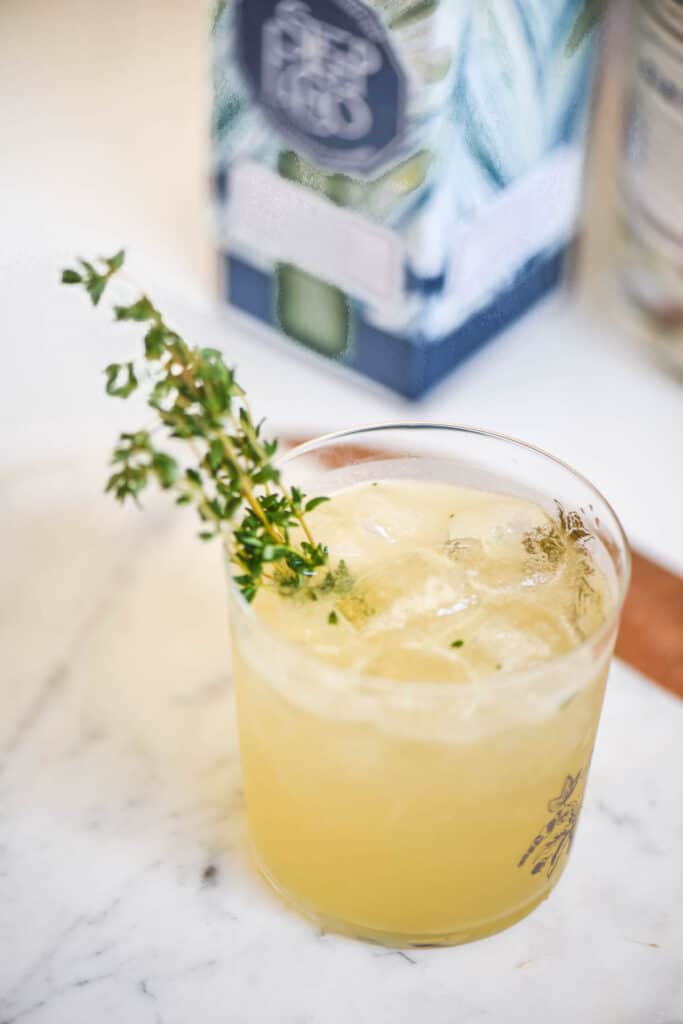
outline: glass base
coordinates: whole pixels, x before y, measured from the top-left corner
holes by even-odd
[[[296,899],[273,877],[253,853],[260,873],[274,892],[291,908],[317,925],[322,931],[336,933],[344,936],[393,948],[425,948],[453,946],[475,941],[504,930],[526,917],[549,896],[556,885],[551,885],[538,896],[494,918],[490,918],[476,925],[459,930],[434,933],[406,933],[377,930],[360,924],[331,917],[318,913]]]

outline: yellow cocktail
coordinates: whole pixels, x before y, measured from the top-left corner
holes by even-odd
[[[548,894],[562,873],[580,810],[627,571],[627,553],[616,521],[604,501],[584,482],[542,454],[517,445],[526,460],[516,491],[490,454],[515,443],[465,431],[420,433],[417,454],[404,455],[406,433],[387,429],[371,441],[388,447],[387,458],[338,438],[325,444],[346,451],[346,465],[323,473],[309,454],[290,463],[290,475],[307,474],[332,500],[312,513],[315,532],[330,548],[330,574],[323,573],[311,592],[287,596],[265,589],[250,608],[233,593],[234,669],[247,808],[253,845],[263,873],[283,895],[328,927],[381,941],[405,944],[462,942],[496,931],[525,915]],[[591,491],[583,513],[544,498],[532,485],[536,465]]]

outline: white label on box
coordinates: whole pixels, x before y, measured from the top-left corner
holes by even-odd
[[[464,322],[473,314],[490,304],[532,257],[553,251],[570,239],[574,231],[581,198],[582,156],[578,146],[565,145],[555,149],[529,172],[500,192],[470,219],[458,224],[452,234],[446,286],[438,302],[429,305],[424,322],[424,337],[437,340]]]
[[[571,236],[578,210],[581,190],[581,154],[577,147],[563,146],[558,148],[526,175],[503,191],[470,221],[463,224],[455,231],[450,264],[451,272],[447,287],[450,301],[460,306],[463,310],[507,281],[534,255]]]
[[[403,257],[401,240],[392,231],[372,223],[356,213],[338,206],[306,187],[282,178],[270,169],[251,161],[239,161],[231,170],[229,213],[226,228],[226,243],[243,246],[274,262],[291,263],[312,274],[337,286],[356,298],[378,308],[400,300],[403,286]]]

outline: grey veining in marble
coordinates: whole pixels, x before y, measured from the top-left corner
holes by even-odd
[[[93,468],[67,464],[11,474],[0,481],[4,548],[0,603],[0,1024],[252,1024],[409,1024],[522,1024],[683,1024],[683,704],[623,667],[615,665],[582,820],[569,867],[554,897],[514,928],[484,941],[451,950],[390,951],[323,933],[282,906],[253,872],[247,850],[229,672],[229,653],[221,562],[216,549],[195,544],[191,523],[155,501],[144,514],[117,509],[100,497]]]

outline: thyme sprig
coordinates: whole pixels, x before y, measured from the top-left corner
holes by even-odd
[[[154,414],[154,427],[121,434],[112,454],[113,469],[105,489],[121,502],[138,499],[151,482],[174,494],[177,505],[194,505],[203,524],[199,536],[206,541],[220,536],[237,571],[235,579],[247,601],[252,601],[264,581],[290,593],[302,587],[328,559],[327,548],[313,539],[306,516],[328,498],[318,496],[308,500],[300,489],[286,487],[274,462],[279,442],[262,438],[262,422],[254,422],[243,390],[217,348],[191,347],[167,321],[145,293],[130,304],[113,306],[115,320],[145,324],[144,347],[141,358],[109,364],[105,369],[107,395],[124,399],[144,387],[147,404]],[[62,283],[82,286],[95,306],[99,303],[111,279],[121,270],[126,257],[123,249],[111,257],[79,262],[78,269],[68,268],[62,272]],[[192,464],[183,466],[176,456],[158,447],[156,437],[159,432],[184,443]]]
[[[580,513],[574,510],[565,510],[559,501],[555,500],[556,518],[552,518],[547,525],[537,527],[525,535],[522,542],[526,552],[530,557],[532,564],[556,567],[565,559],[569,560],[575,576],[574,585],[574,603],[571,615],[573,624],[581,637],[586,638],[581,624],[581,620],[591,602],[599,599],[597,592],[590,582],[590,578],[594,573],[594,566],[587,545],[592,537]]]

